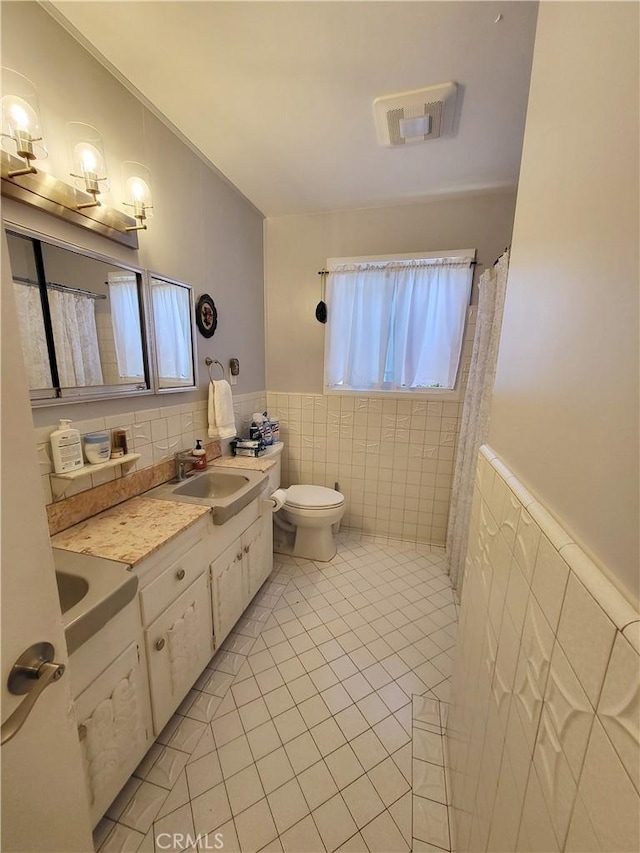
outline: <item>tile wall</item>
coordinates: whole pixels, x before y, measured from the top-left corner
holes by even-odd
[[[301,483],[338,487],[347,500],[343,526],[369,534],[412,542],[443,544],[445,540],[454,456],[462,404],[346,396],[267,393],[269,416],[279,419],[281,437],[285,445],[282,464],[282,481],[284,486]]]
[[[376,537],[422,543],[445,544],[454,456],[463,402],[421,401],[367,397],[263,392],[233,396],[239,436],[247,436],[253,412],[268,409],[270,416],[280,421],[281,438],[285,444],[282,460],[282,482],[285,487],[299,482],[339,488],[347,499],[343,527]],[[183,404],[170,402],[172,395],[162,407],[72,422],[82,435],[95,431],[125,429],[130,452],[142,454],[140,459],[124,471],[120,467],[99,471],[71,482],[50,477],[53,471],[49,436],[58,424],[34,429],[45,503],[49,505],[171,459],[176,451],[195,446],[195,438],[207,438],[207,400]],[[469,307],[461,357],[460,382],[462,398],[466,389],[475,332],[477,307]]]
[[[584,552],[485,445],[479,457],[446,742],[452,783],[454,850],[463,851],[638,851],[640,840],[640,614],[629,605]]]
[[[267,392],[267,403],[270,416],[280,421],[281,439],[285,442],[282,461],[282,486],[303,483],[337,487],[346,496],[346,511],[341,525],[349,529],[378,537],[441,545],[445,544],[455,449],[463,402],[429,402],[390,398]],[[464,398],[471,361],[477,316],[476,305],[468,309],[460,366],[460,397]]]
[[[138,471],[171,459],[176,451],[195,447],[195,439],[200,438],[207,442],[207,401],[203,400],[185,404],[169,404],[156,408],[85,420],[73,420],[72,427],[78,429],[82,435],[96,431],[122,429],[126,431],[129,452],[140,453],[141,457],[128,471]],[[124,476],[120,467],[96,472],[85,478],[69,482],[49,477],[53,471],[49,436],[57,425],[34,429],[42,483],[46,504],[61,500]],[[248,429],[252,412],[265,409],[267,396],[263,393],[234,395],[234,408],[239,432]],[[81,412],[81,405],[77,405],[72,413]],[[176,399],[174,395],[163,398],[167,401]]]

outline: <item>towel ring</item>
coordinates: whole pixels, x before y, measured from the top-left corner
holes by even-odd
[[[224,379],[226,378],[225,371],[223,364],[217,359],[212,359],[209,357],[205,357],[205,364],[208,370],[210,382],[214,382],[211,372],[211,366],[214,364],[218,365],[222,371],[222,378]]]

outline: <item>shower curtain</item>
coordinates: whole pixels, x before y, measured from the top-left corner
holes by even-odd
[[[452,493],[446,543],[451,583],[460,597],[462,590],[478,450],[482,443],[487,440],[491,405],[504,305],[510,252],[506,250],[493,267],[486,270],[479,279],[479,300],[476,330],[453,475]]]

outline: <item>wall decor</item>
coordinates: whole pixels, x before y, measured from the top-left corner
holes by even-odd
[[[214,302],[208,294],[204,294],[199,297],[195,310],[197,327],[202,335],[206,338],[212,337],[216,331],[218,319],[217,310]]]

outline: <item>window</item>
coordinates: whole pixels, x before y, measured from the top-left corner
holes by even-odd
[[[459,364],[467,309],[470,297],[475,249],[434,254],[370,258],[332,259],[328,262],[329,274],[327,295],[328,309],[325,354],[325,386],[328,391],[417,393],[435,389],[450,390],[454,388]]]

